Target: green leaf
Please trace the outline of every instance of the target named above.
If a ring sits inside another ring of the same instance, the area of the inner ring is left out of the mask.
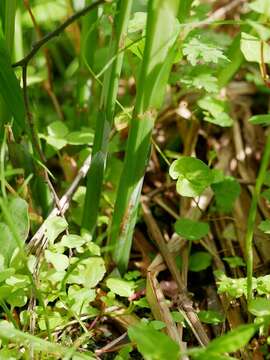
[[[56,121],[52,123],[47,127],[48,135],[61,139],[64,139],[67,134],[68,134],[69,130],[67,126],[61,121]]]
[[[235,268],[239,266],[245,266],[245,263],[241,257],[235,256],[233,257],[224,257],[223,260],[227,262],[231,268]]]
[[[135,342],[139,351],[143,356],[145,360],[168,360],[166,359],[174,360],[178,360],[180,356],[179,348],[177,344],[170,338],[165,334],[156,330],[152,326],[145,324],[140,324],[135,326],[129,327],[128,331],[128,335],[131,341]]]
[[[65,323],[65,318],[63,318],[59,312],[54,311],[54,312],[49,313],[48,320],[50,329],[55,329],[56,327],[61,325]],[[44,331],[47,330],[44,316],[40,316],[42,317],[38,320],[38,323],[40,330]]]
[[[0,231],[1,237],[3,240],[5,244],[5,246],[1,246],[0,249],[0,254],[3,255],[3,256],[5,260],[5,265],[8,266],[10,260],[13,253],[17,246],[16,240],[14,238],[8,226],[4,223],[0,223]]]
[[[198,316],[201,321],[201,322],[209,324],[215,324],[213,325],[219,324],[219,323],[224,321],[224,316],[218,312],[213,310],[206,310],[208,311],[203,310],[198,313]]]
[[[198,101],[198,103],[199,107],[206,111],[204,111],[204,120],[219,126],[224,127],[229,127],[233,125],[233,120],[228,114],[228,103],[224,101],[208,96],[206,96]]]
[[[268,189],[264,191],[261,193],[261,197],[262,195],[269,203],[270,201],[270,189]]]
[[[241,189],[239,184],[235,178],[228,176],[222,181],[211,185],[212,188],[215,194],[215,196],[216,206],[218,211],[227,213],[231,211],[232,211],[234,204],[235,201],[240,194]]]
[[[30,225],[30,223],[28,213],[28,204],[26,201],[19,197],[13,197],[9,198],[9,203],[8,207],[14,224],[19,234],[21,239],[23,242],[27,239],[29,231]]]
[[[214,353],[215,354],[229,353],[234,352],[245,346],[256,332],[259,326],[252,324],[242,325],[234,329],[228,333],[211,341],[211,342],[207,347],[205,353],[210,355]]]
[[[223,50],[215,43],[211,42],[207,39],[205,39],[198,34],[190,39],[184,44],[183,49],[183,54],[187,56],[187,60],[194,66],[199,62],[202,61],[206,63],[217,63],[221,60],[225,60],[228,61],[227,57],[223,54]]]
[[[261,317],[266,316],[270,316],[270,300],[266,298],[261,298],[257,297],[259,298],[252,299],[249,304],[248,307],[249,312],[254,315],[257,316]]]
[[[70,234],[68,235],[64,235],[61,240],[60,243],[61,245],[71,249],[80,247],[84,244],[85,244],[87,240],[80,236],[74,234]]]
[[[208,223],[202,222],[197,221],[185,218],[181,218],[176,221],[175,225],[175,229],[176,233],[182,237],[187,240],[192,240],[190,241],[198,240],[207,235],[209,231],[209,227]]]
[[[118,295],[123,297],[127,297],[131,296],[134,292],[134,282],[128,281],[122,279],[116,278],[108,278],[106,282],[107,287],[114,293]]]
[[[45,250],[45,258],[48,262],[52,264],[57,271],[62,271],[66,269],[69,265],[69,258],[65,255],[57,253],[54,253],[49,250]]]
[[[81,129],[81,131],[75,131],[70,133],[66,136],[66,140],[68,144],[75,145],[91,145],[93,144],[94,134],[92,130],[86,129]]]
[[[269,63],[270,61],[270,46],[265,42],[264,41],[262,42],[259,38],[249,34],[242,32],[241,35],[241,50],[244,56],[247,61],[261,63],[262,59],[261,58],[261,44],[263,43],[263,58],[265,63]]]
[[[267,16],[270,17],[270,13],[269,0],[257,0],[247,5],[252,9],[252,10],[256,12]]]
[[[52,244],[57,237],[68,227],[68,224],[65,219],[59,216],[55,216],[53,217],[49,217],[49,218],[45,220],[44,224],[45,228],[45,232],[46,236],[48,239],[49,243],[51,243]]]
[[[248,121],[254,125],[270,125],[270,114],[265,114],[263,115],[257,115],[253,116],[249,119],[250,120]]]
[[[259,36],[261,40],[268,41],[268,40],[270,37],[270,29],[259,23],[251,20],[247,20],[248,24],[254,29]]]
[[[25,114],[24,103],[21,88],[12,68],[9,56],[3,34],[0,28],[0,93],[4,100],[6,104],[8,109],[13,116],[15,121],[14,126],[15,133],[20,134],[25,128]]]
[[[104,276],[106,272],[105,264],[103,259],[99,257],[92,257],[82,261],[78,264],[77,268],[72,271],[68,277],[67,283],[71,283],[80,284],[87,288],[92,288],[96,286],[100,282]]]
[[[147,13],[145,12],[135,12],[133,15],[132,19],[130,19],[128,26],[128,33],[132,33],[144,30],[146,26]]]
[[[213,180],[213,176],[212,172],[205,163],[198,159],[191,157],[184,156],[179,159],[175,160],[171,165],[169,170],[170,176],[174,179],[178,179],[176,187],[178,193],[183,196],[194,197],[199,195],[211,184]]]
[[[212,259],[211,255],[207,252],[199,251],[201,252],[197,252],[191,255],[189,259],[189,270],[194,272],[198,272],[204,270],[211,265]]]
[[[77,285],[71,285],[68,290],[68,300],[71,304],[71,309],[78,315],[87,313],[86,312],[90,302],[94,301],[96,296],[96,293],[94,289],[84,288],[82,288]]]
[[[268,219],[266,220],[261,222],[258,227],[260,230],[267,234],[270,234],[270,220]]]

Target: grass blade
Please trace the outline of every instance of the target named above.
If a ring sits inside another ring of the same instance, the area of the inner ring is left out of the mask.
[[[124,39],[127,27],[132,1],[127,1],[123,0],[118,3],[118,11],[115,20],[115,39],[112,40],[110,52],[110,58],[116,56],[116,59],[107,71],[105,76],[101,98],[99,117],[96,130],[93,148],[93,153],[92,160],[87,179],[87,188],[85,200],[83,219],[82,226],[92,232],[95,228],[98,216],[99,204],[108,149],[109,137],[109,133],[112,125],[115,109],[119,77],[121,71],[124,52],[119,52],[124,43]]]
[[[113,258],[121,271],[125,270],[128,264],[132,235],[136,220],[141,189],[145,170],[149,157],[151,146],[151,135],[158,109],[162,102],[166,84],[171,66],[175,55],[175,49],[174,45],[177,34],[177,24],[176,17],[179,7],[179,1],[153,0],[149,2],[148,11],[145,46],[137,91],[136,103],[130,128],[123,170],[120,180],[112,223],[111,236],[110,242],[113,247]]]

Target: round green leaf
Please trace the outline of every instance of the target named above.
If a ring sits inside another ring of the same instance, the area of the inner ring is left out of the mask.
[[[208,223],[196,221],[194,220],[183,218],[181,218],[176,221],[175,225],[175,229],[176,233],[187,240],[192,240],[190,241],[198,240],[207,235],[209,231],[209,227]]]
[[[213,175],[211,170],[205,163],[198,159],[191,157],[184,156],[179,159],[175,160],[170,167],[169,171],[170,175],[173,179],[178,179],[176,187],[177,191],[180,195],[190,197],[194,197],[199,195],[212,183],[213,179]]]
[[[189,270],[195,272],[201,271],[205,269],[211,265],[212,258],[210,254],[207,252],[196,252],[196,253],[190,256],[189,263]]]
[[[260,316],[261,317],[270,315],[270,300],[269,300],[266,298],[257,298],[251,300],[248,307],[249,312],[256,316]]]

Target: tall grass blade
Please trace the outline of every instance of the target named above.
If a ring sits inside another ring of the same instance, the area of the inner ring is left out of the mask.
[[[8,50],[7,44],[3,32],[0,28],[0,93],[8,110],[9,110],[14,117],[14,132],[17,136],[25,127],[25,112],[23,98],[21,89],[18,81],[11,66],[10,56]],[[4,124],[0,124],[2,128]]]
[[[118,85],[123,59],[123,52],[120,51],[124,45],[124,40],[127,28],[132,1],[123,0],[118,2],[117,14],[115,18],[115,38],[112,38],[110,49],[110,58],[115,56],[115,60],[105,73],[104,82],[101,97],[99,116],[94,140],[92,160],[87,179],[87,189],[86,193],[82,226],[92,232],[93,232],[95,228],[98,216],[99,204],[107,156],[109,139],[109,135],[113,121],[116,103]]]
[[[139,80],[137,88],[137,95],[135,107],[130,128],[123,170],[120,180],[112,223],[110,243],[113,248],[113,258],[121,271],[124,271],[127,267],[131,245],[132,236],[137,214],[139,201],[145,170],[149,157],[151,146],[151,135],[158,109],[162,103],[166,84],[168,79],[169,72],[175,56],[175,41],[178,34],[179,27],[176,18],[178,11],[180,1],[174,0],[150,0],[148,6],[148,10],[145,45]]]

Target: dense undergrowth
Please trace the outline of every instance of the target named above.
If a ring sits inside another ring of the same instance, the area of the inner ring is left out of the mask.
[[[0,208],[0,359],[144,359],[148,360],[205,359],[269,359],[270,289],[270,173],[268,169],[270,154],[270,114],[268,65],[270,61],[270,0],[218,0],[120,0],[116,1],[68,0],[1,0],[0,5],[0,178],[1,187]]]

